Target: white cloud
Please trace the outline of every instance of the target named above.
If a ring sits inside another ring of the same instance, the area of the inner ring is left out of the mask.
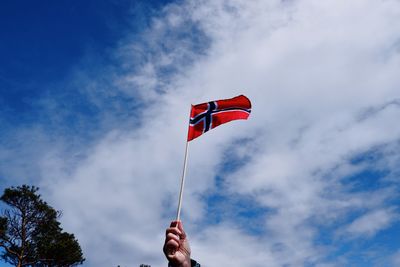
[[[346,234],[350,234],[350,236],[367,237],[371,237],[379,231],[389,226],[398,216],[393,210],[389,209],[382,209],[369,212],[360,217],[355,220],[348,226],[346,230]]]
[[[132,266],[147,263],[157,266],[165,264],[161,251],[165,228],[174,215],[182,163],[189,104],[244,94],[252,100],[254,108],[250,120],[232,123],[214,130],[191,143],[187,184],[183,206],[185,225],[191,238],[194,256],[206,266],[304,266],[307,262],[322,266],[335,266],[324,258],[333,248],[316,244],[321,224],[334,226],[354,210],[374,210],[352,223],[346,230],[356,235],[373,235],[393,222],[394,214],[387,209],[386,202],[397,193],[394,188],[372,189],[373,192],[351,192],[351,185],[344,184],[345,177],[353,175],[369,165],[352,165],[348,161],[356,155],[381,146],[388,146],[378,164],[398,173],[399,150],[391,149],[400,136],[399,105],[385,105],[400,98],[399,54],[400,6],[399,1],[244,1],[209,1],[203,0],[169,5],[143,35],[143,44],[127,39],[115,56],[125,63],[140,57],[139,70],[129,74],[112,73],[113,86],[145,104],[135,127],[112,126],[102,139],[96,140],[71,164],[55,153],[49,154],[41,164],[41,184],[46,196],[55,207],[64,211],[63,224],[67,230],[76,234],[83,246],[88,266]],[[207,225],[206,203],[201,195],[217,189],[214,180],[230,145],[241,138],[251,138],[232,154],[247,155],[247,163],[235,171],[227,170],[224,179],[228,192],[249,197],[261,206],[271,209],[262,223],[266,235],[255,236],[238,227],[231,217],[217,225]],[[200,40],[193,36],[180,37],[179,33],[190,33],[191,26],[199,28]],[[97,91],[95,81],[86,90],[93,95]],[[205,43],[200,48],[195,45],[196,41]]]

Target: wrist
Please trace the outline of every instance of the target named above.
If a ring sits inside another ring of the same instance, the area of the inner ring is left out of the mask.
[[[180,263],[175,263],[169,262],[168,267],[189,267],[193,266],[191,264],[191,260],[190,258]]]

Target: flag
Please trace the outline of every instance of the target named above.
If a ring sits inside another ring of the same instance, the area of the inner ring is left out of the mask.
[[[251,102],[245,95],[240,95],[233,98],[221,100],[211,101],[207,103],[203,103],[195,105],[192,105],[190,119],[187,141],[190,141],[198,137],[209,130],[214,128],[222,124],[229,122],[233,120],[243,119],[247,119],[249,117],[251,110]]]

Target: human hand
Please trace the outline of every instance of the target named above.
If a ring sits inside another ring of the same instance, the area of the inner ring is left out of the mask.
[[[171,267],[190,267],[191,265],[190,255],[191,253],[188,240],[187,241],[186,235],[183,229],[182,221],[172,221],[169,228],[166,231],[166,237],[163,249],[165,255],[169,262]]]

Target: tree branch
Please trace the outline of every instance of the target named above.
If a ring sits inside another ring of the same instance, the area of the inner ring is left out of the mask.
[[[16,256],[17,257],[19,257],[19,254],[16,252],[12,250],[8,247],[2,242],[0,242],[0,247],[3,247],[7,252]]]
[[[21,266],[27,266],[36,264],[40,262],[50,262],[55,260],[53,259],[40,259],[33,261],[22,264]]]

